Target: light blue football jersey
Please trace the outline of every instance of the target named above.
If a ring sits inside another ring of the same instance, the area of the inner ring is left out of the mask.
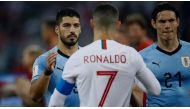
[[[147,66],[155,75],[159,81],[161,85],[161,93],[158,97],[152,96],[147,96],[147,106],[168,106],[166,107],[173,106],[190,106],[190,97],[189,93],[190,87],[190,43],[188,43],[184,41],[180,41],[180,44],[177,49],[172,52],[169,52],[165,51],[158,47],[156,43],[155,43],[141,51],[140,52]]]
[[[59,48],[55,47],[54,48],[48,51],[37,58],[34,63],[33,68],[33,73],[32,82],[38,79],[40,76],[45,70],[46,63],[46,59],[49,54],[53,52],[56,52],[57,50],[58,54],[56,58],[56,61],[55,68],[52,74],[51,73],[51,77],[48,88],[45,94],[45,99],[46,105],[47,107],[51,96],[52,95],[57,83],[61,80],[62,75],[64,68],[64,66],[67,61],[69,57],[70,56],[68,56],[64,54],[59,50],[57,49]],[[76,107],[80,106],[79,98],[76,86],[75,85],[75,89],[74,87],[72,93],[68,96],[65,102],[65,107]]]

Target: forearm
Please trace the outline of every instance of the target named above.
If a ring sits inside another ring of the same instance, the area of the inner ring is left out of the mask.
[[[24,105],[27,106],[31,106],[29,105],[33,106],[37,103],[33,103],[35,102],[30,98],[29,90],[30,92],[30,85],[31,85],[29,80],[22,78],[17,78],[16,83],[16,94],[20,97],[22,98],[23,102]]]
[[[43,73],[38,80],[34,81],[31,85],[30,91],[30,95],[33,100],[37,102],[41,101],[41,100],[44,95],[44,94],[46,91],[48,87],[50,79],[50,76],[47,76]]]
[[[159,82],[151,71],[147,68],[143,68],[141,71],[141,74],[137,76],[140,77],[137,79],[141,81],[139,82],[142,82],[143,85],[147,91],[147,93],[151,95],[158,96],[160,94],[161,88],[160,83]]]

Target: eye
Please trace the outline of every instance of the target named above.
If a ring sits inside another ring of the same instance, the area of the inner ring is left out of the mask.
[[[166,20],[159,20],[159,23],[166,23]]]
[[[64,22],[63,27],[71,27],[71,24],[67,23],[65,23]]]
[[[80,27],[80,25],[81,24],[77,23],[75,24],[74,25],[75,29],[76,28]]]
[[[174,22],[176,20],[174,19],[169,19],[169,22]]]

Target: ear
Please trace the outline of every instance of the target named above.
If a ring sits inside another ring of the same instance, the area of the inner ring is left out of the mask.
[[[116,28],[118,31],[121,27],[121,21],[117,21],[116,24]]]
[[[90,19],[90,24],[91,28],[94,28],[95,27],[95,23],[93,19]]]
[[[152,26],[155,30],[156,28],[156,23],[152,18],[151,23]]]
[[[58,36],[59,34],[59,26],[57,24],[55,27],[55,31]]]
[[[80,25],[80,29],[79,34],[82,32],[81,27]]]

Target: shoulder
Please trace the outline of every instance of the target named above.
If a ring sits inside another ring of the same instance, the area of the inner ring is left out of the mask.
[[[132,53],[136,52],[134,53],[138,52],[132,47],[127,45],[125,45],[115,41],[112,41],[111,45],[113,49],[114,50],[118,50],[118,51],[122,50],[122,52]]]
[[[185,41],[180,40],[181,47],[181,51],[183,51],[178,53],[185,53],[189,54],[190,50],[190,43]]]
[[[43,61],[45,61],[47,56],[51,53],[57,51],[57,49],[59,48],[55,47],[50,50],[42,54],[36,58],[35,62],[36,64],[43,63],[45,62]]]
[[[143,56],[149,55],[148,54],[153,52],[155,49],[157,45],[155,44],[157,43],[154,43],[152,44],[146,48],[138,52]]]
[[[78,45],[78,49],[84,48],[83,47]]]
[[[185,46],[190,47],[190,43],[182,40],[180,40],[180,44],[183,46]]]
[[[96,42],[98,41],[96,41],[83,47],[80,47],[76,52],[71,55],[66,64],[71,65],[80,65],[83,61],[83,60],[86,55],[90,55],[94,53],[92,52],[95,52],[98,47],[97,48],[97,43]]]
[[[89,50],[93,49],[94,51],[97,47],[97,41],[96,41],[94,42],[93,42],[83,47],[79,46],[79,48],[72,56],[73,58],[76,54],[78,56],[79,55],[86,54],[90,52]]]
[[[89,45],[86,46],[82,47],[78,47],[80,48],[70,56],[67,62],[67,63],[74,62],[72,61],[76,62],[82,59],[80,58],[84,55],[89,53],[88,47]]]

